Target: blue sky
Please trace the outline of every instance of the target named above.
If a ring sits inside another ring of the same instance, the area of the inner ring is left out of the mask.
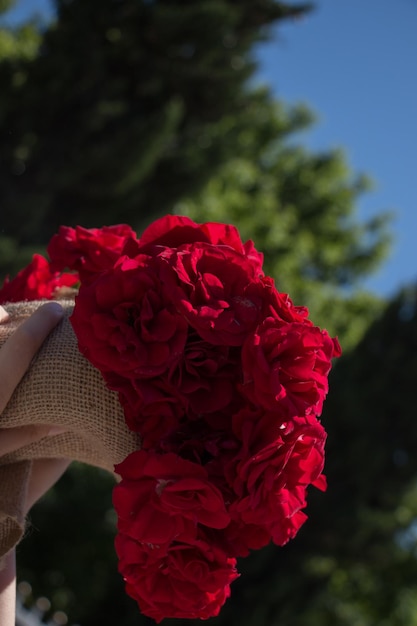
[[[382,295],[391,295],[402,285],[417,280],[417,69],[417,0],[316,0],[314,12],[308,17],[280,26],[269,43],[258,49],[259,68],[258,79],[271,85],[275,94],[286,102],[304,102],[314,110],[319,120],[314,129],[299,139],[313,151],[336,147],[345,149],[350,167],[356,172],[366,172],[376,183],[375,191],[359,200],[359,215],[364,219],[386,209],[395,211],[396,215],[393,225],[394,245],[390,256],[378,273],[366,281],[365,286]],[[10,17],[14,22],[34,13],[51,15],[51,0],[19,0]]]
[[[305,102],[317,113],[319,120],[313,131],[302,137],[302,143],[315,150],[337,147],[344,147],[351,169],[369,174],[375,182],[375,190],[359,201],[359,215],[364,218],[386,209],[396,211],[393,226],[394,245],[390,256],[378,273],[366,281],[365,286],[382,295],[391,295],[402,285],[417,279],[417,0],[315,0],[316,11],[305,18],[281,26],[271,41],[259,51],[260,79],[270,84],[277,96],[291,102]]]

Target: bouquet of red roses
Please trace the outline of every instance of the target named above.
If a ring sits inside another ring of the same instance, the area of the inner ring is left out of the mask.
[[[115,544],[127,593],[137,600],[142,612],[159,622],[165,617],[208,618],[217,614],[230,592],[230,584],[237,576],[236,559],[272,541],[281,546],[294,537],[305,520],[306,491],[309,484],[325,490],[323,471],[326,432],[319,420],[327,390],[332,358],[340,355],[339,343],[310,322],[307,309],[294,306],[288,295],[278,292],[272,279],[262,272],[263,257],[250,242],[243,244],[235,226],[213,223],[199,224],[185,217],[166,216],[149,226],[140,238],[126,225],[93,229],[61,227],[48,246],[49,262],[36,254],[32,264],[0,290],[0,301],[43,296],[51,299],[59,288],[80,284],[71,321],[82,354],[100,371],[108,387],[118,393],[128,428],[141,434],[142,446],[114,468],[121,480],[114,490],[113,502],[118,516],[118,533]],[[36,293],[36,273],[43,276],[41,293]]]

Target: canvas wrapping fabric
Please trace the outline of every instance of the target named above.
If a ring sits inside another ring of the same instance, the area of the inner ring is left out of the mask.
[[[89,464],[113,472],[114,465],[140,447],[140,437],[127,428],[117,394],[107,389],[100,373],[81,355],[69,318],[74,305],[74,301],[61,301],[66,316],[49,336],[33,360],[31,365],[0,417],[0,428],[18,427],[33,424],[48,424],[65,427],[66,433],[44,438],[13,453],[0,457],[0,559],[20,540],[24,532],[23,508],[33,460],[48,458],[67,458]],[[8,323],[0,324],[0,347],[21,323],[44,302],[34,301],[2,305],[12,318]]]

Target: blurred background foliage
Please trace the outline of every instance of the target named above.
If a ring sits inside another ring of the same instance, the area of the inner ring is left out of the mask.
[[[197,221],[227,221],[237,225],[244,239],[251,238],[265,255],[265,267],[281,291],[289,292],[296,303],[308,306],[313,320],[339,336],[345,353],[332,374],[331,393],[322,419],[329,433],[327,467],[328,493],[310,493],[309,520],[295,541],[282,548],[268,547],[240,563],[241,577],[233,586],[231,598],[213,624],[259,626],[412,626],[417,623],[417,492],[415,405],[411,396],[417,377],[417,291],[412,286],[387,303],[357,287],[383,260],[389,248],[389,214],[365,221],[358,219],[357,200],[371,188],[367,177],[351,171],[342,152],[311,153],[297,143],[297,134],[315,123],[309,108],[277,101],[267,87],[255,87],[255,45],[267,39],[272,26],[299,17],[314,7],[306,4],[260,0],[55,0],[56,18],[46,25],[33,21],[15,28],[0,27],[0,275],[15,274],[37,251],[41,253],[59,224],[94,226],[127,222],[139,231],[155,218],[168,212],[188,215]],[[92,468],[74,465],[53,490],[32,510],[29,534],[18,549],[19,575],[30,582],[36,595],[45,595],[80,626],[125,626],[153,623],[140,615],[134,602],[125,596],[113,549],[115,518],[111,505],[112,478]],[[6,12],[13,2],[0,0],[0,12]]]

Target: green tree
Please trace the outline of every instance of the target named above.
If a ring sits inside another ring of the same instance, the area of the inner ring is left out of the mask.
[[[8,104],[13,84],[18,85],[24,80],[24,75],[21,71],[21,65],[32,62],[37,55],[41,40],[41,34],[35,24],[27,23],[20,27],[15,29],[0,27],[0,85],[2,81],[2,73],[4,66],[9,67],[11,74],[2,88],[0,102],[0,119],[3,119]],[[0,234],[0,277],[7,272],[15,273],[30,261],[31,257],[38,247],[34,241],[27,245],[22,245],[19,240],[18,234],[11,232],[7,223],[7,206],[3,204]],[[14,0],[0,0],[0,16],[14,5]],[[22,167],[23,161],[16,160],[10,165],[15,176]],[[5,126],[2,132],[7,133]],[[3,162],[0,155],[0,164]],[[24,157],[24,152],[19,155]],[[7,132],[11,134],[11,128]]]
[[[268,89],[254,90],[248,81],[254,75],[253,45],[266,38],[269,24],[302,13],[308,5],[291,6],[281,2],[217,0],[198,2],[72,0],[57,2],[57,19],[42,35],[30,24],[14,32],[2,31],[14,44],[0,60],[0,88],[5,95],[0,108],[0,203],[6,208],[0,242],[0,273],[14,272],[45,245],[60,223],[94,226],[126,221],[138,229],[158,215],[172,211],[190,214],[198,221],[219,219],[237,224],[244,238],[253,238],[266,257],[266,270],[276,278],[279,289],[289,292],[297,304],[308,305],[314,320],[340,336],[346,349],[359,339],[380,303],[366,294],[352,293],[352,285],[376,267],[387,249],[386,218],[381,216],[362,225],[355,216],[356,199],[367,187],[366,178],[352,175],[341,154],[311,154],[287,142],[292,135],[312,123],[312,114],[304,107],[287,107],[275,102]]]
[[[0,17],[2,13],[5,13],[12,8],[13,4],[15,4],[15,0],[0,0]]]
[[[237,2],[233,0],[178,1],[114,0],[56,0],[57,19],[45,29],[35,55],[21,53],[27,41],[3,29],[3,37],[12,41],[10,54],[0,57],[0,203],[5,213],[2,217],[4,232],[21,246],[46,243],[59,224],[82,223],[87,226],[125,221],[138,228],[151,218],[169,211],[176,200],[200,186],[233,152],[233,136],[224,135],[224,115],[245,110],[249,95],[244,87],[256,67],[251,52],[253,45],[266,37],[266,28],[272,23],[302,13],[307,5],[260,0]]]
[[[346,351],[358,341],[381,305],[378,299],[357,290],[358,281],[377,267],[386,254],[389,243],[388,226],[390,216],[387,212],[361,223],[356,214],[358,197],[370,188],[370,181],[364,175],[353,175],[341,151],[313,154],[287,140],[297,132],[308,129],[313,120],[311,112],[303,106],[287,107],[280,103],[270,101],[268,91],[260,90],[251,93],[252,99],[244,115],[228,120],[236,128],[235,153],[218,173],[214,174],[200,192],[185,196],[173,206],[176,213],[185,214],[198,221],[225,221],[238,226],[244,240],[251,239],[265,255],[265,271],[275,278],[279,290],[289,293],[296,304],[308,306],[313,320],[339,336]]]
[[[254,73],[253,46],[266,37],[269,24],[301,13],[306,6],[263,0],[206,0],[202,2],[157,0],[58,0],[56,21],[42,31],[34,25],[0,32],[0,201],[2,208],[0,271],[10,271],[36,248],[40,250],[60,223],[94,226],[125,221],[138,228],[166,211],[185,212],[197,220],[231,221],[265,253],[266,270],[275,277],[280,290],[289,292],[297,304],[308,304],[314,321],[339,334],[345,347],[354,348],[382,303],[354,290],[355,284],[380,262],[387,244],[386,217],[361,223],[354,214],[357,198],[368,187],[365,179],[352,174],[340,153],[312,154],[294,145],[293,134],[313,123],[311,114],[305,107],[287,107],[274,101],[270,91],[249,86]],[[350,441],[344,432],[350,416],[338,418],[344,408],[342,400],[328,408],[330,438],[328,495],[311,494],[311,520],[295,541],[283,549],[264,549],[241,564],[242,578],[234,584],[233,596],[214,623],[300,626],[336,622],[346,613],[345,624],[354,623],[354,580],[365,568],[364,560],[350,558],[345,533],[359,532],[352,544],[357,555],[376,528],[359,522],[364,511],[355,491],[333,489],[346,480],[344,463],[352,462],[369,434],[356,419]],[[136,604],[125,596],[113,553],[114,519],[111,506],[111,478],[77,465],[32,513],[32,532],[19,549],[20,576],[29,579],[37,595],[44,594],[83,626],[128,626],[152,622],[139,616]],[[356,381],[353,372],[356,355],[366,355],[355,350],[335,372],[332,396],[344,399]],[[365,617],[365,586],[357,615]],[[389,385],[386,380],[380,392],[382,410]],[[366,570],[364,579],[371,580],[373,570]],[[340,451],[339,441],[350,443]]]

